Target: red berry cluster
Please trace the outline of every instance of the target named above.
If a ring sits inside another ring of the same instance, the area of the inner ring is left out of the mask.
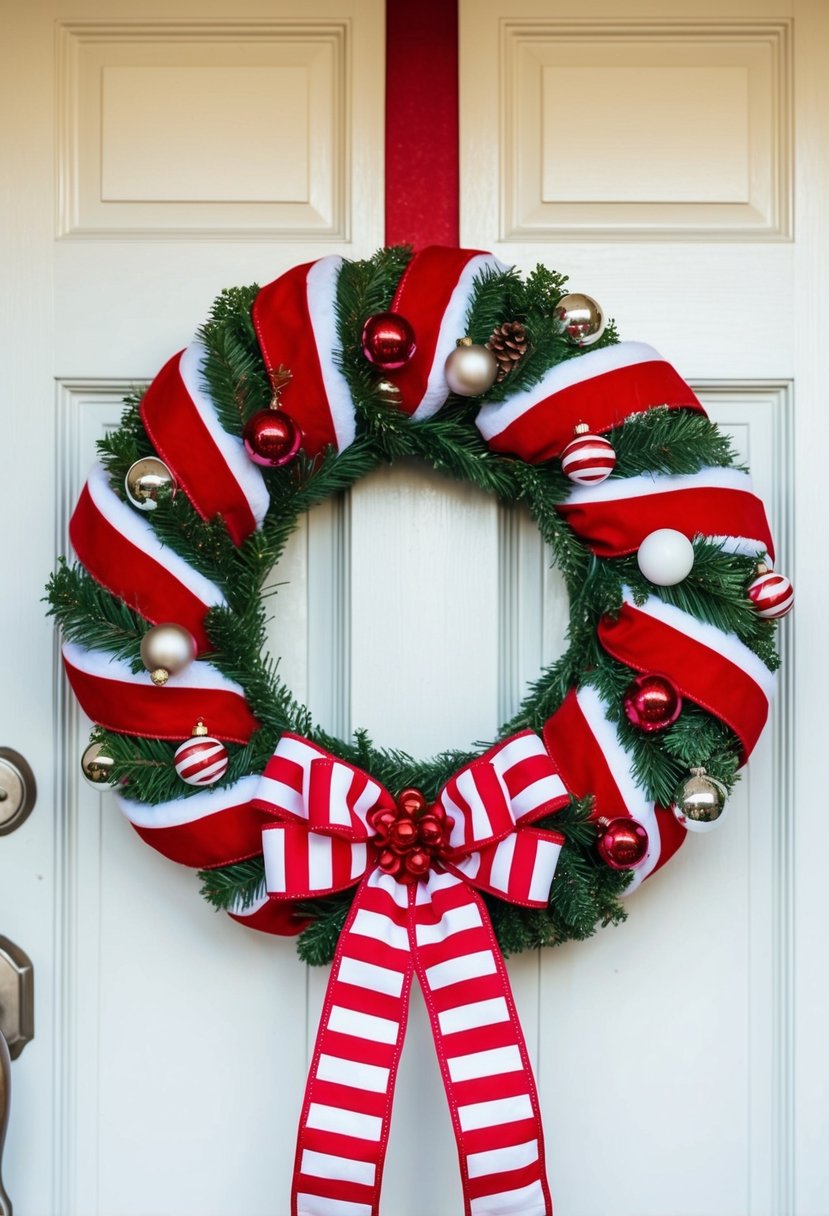
[[[375,833],[374,843],[379,853],[378,863],[381,870],[396,877],[399,882],[412,883],[426,877],[435,858],[447,848],[452,822],[439,805],[429,806],[421,791],[407,788],[398,796],[395,808],[378,808],[368,816]]]

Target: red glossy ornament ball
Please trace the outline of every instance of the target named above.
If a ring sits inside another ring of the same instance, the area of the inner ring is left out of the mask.
[[[392,825],[389,832],[389,846],[396,851],[403,852],[408,851],[417,839],[417,826],[411,818],[401,816]]]
[[[368,318],[362,332],[361,343],[364,356],[371,363],[383,371],[392,371],[400,369],[410,360],[416,349],[414,332],[410,324],[404,317],[392,312],[384,312]]]
[[[397,799],[397,804],[400,814],[415,817],[421,814],[425,809],[427,804],[424,795],[418,789],[407,788],[400,793]]]
[[[641,674],[631,684],[623,697],[623,707],[628,720],[637,728],[648,733],[664,730],[676,721],[682,709],[682,698],[675,686],[667,677],[656,674]]]
[[[430,869],[431,859],[429,852],[422,849],[417,849],[410,852],[405,859],[405,868],[408,874],[411,878],[418,879],[426,875]]]
[[[634,868],[643,862],[647,854],[649,841],[645,828],[633,818],[619,817],[603,823],[597,843],[598,852],[602,860],[613,870],[625,870]]]
[[[243,434],[244,445],[248,455],[253,462],[261,466],[278,467],[285,465],[295,457],[301,444],[301,432],[291,417],[282,410],[271,408],[257,411],[246,423]]]

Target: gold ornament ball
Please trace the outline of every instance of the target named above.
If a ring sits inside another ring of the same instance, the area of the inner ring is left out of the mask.
[[[577,346],[590,346],[600,339],[606,327],[606,320],[602,308],[594,298],[582,293],[572,293],[562,297],[555,309],[555,315],[567,337]]]
[[[181,670],[196,658],[197,648],[195,640],[188,630],[175,623],[163,623],[150,628],[143,636],[140,649],[141,659],[146,669],[150,672],[153,683],[159,686],[165,684],[170,676]]]
[[[92,741],[83,752],[81,760],[81,768],[83,776],[89,785],[95,787],[108,786],[112,784],[113,759],[104,752],[100,743]]]
[[[126,474],[125,489],[129,502],[140,511],[148,512],[156,509],[159,493],[169,488],[174,493],[176,486],[172,474],[164,462],[155,457],[146,457],[134,462]]]
[[[487,347],[473,343],[469,337],[459,340],[455,350],[448,356],[445,366],[445,373],[448,386],[452,392],[462,396],[474,397],[482,395],[494,384],[498,373],[498,363],[495,357]]]
[[[692,775],[683,785],[672,808],[677,819],[688,831],[701,833],[709,831],[716,827],[724,812],[727,793],[723,783],[707,775],[704,767],[696,767],[691,770]]]

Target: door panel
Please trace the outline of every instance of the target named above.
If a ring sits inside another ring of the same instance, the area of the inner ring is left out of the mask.
[[[12,452],[3,485],[0,742],[24,752],[37,773],[41,802],[23,829],[0,842],[0,929],[28,950],[36,966],[37,1038],[14,1065],[14,1106],[6,1158],[7,1184],[21,1216],[172,1216],[286,1213],[297,1115],[327,973],[300,966],[291,943],[252,934],[214,913],[198,898],[196,878],[140,845],[110,799],[87,789],[76,773],[88,727],[65,690],[39,597],[100,433],[117,420],[120,397],[188,341],[222,286],[273,279],[282,269],[332,251],[362,257],[382,243],[383,8],[379,0],[175,1],[38,0],[8,15],[0,85],[4,96],[2,224],[8,279],[2,321],[2,452]],[[829,258],[823,210],[829,155],[817,127],[829,104],[819,48],[829,44],[828,14],[820,1],[596,0],[586,22],[557,0],[465,0],[461,5],[462,241],[528,268],[542,260],[600,299],[626,336],[650,341],[678,366],[748,458],[800,597],[796,625],[805,642],[792,654],[767,734],[716,838],[695,840],[630,902],[630,923],[574,946],[508,964],[542,1095],[558,1216],[826,1216],[827,1170],[821,1151],[825,986],[818,817],[824,785],[807,726],[819,720],[826,647],[816,610],[827,590],[823,564],[792,544],[821,518],[822,326],[817,301]],[[382,470],[302,522],[277,571],[271,643],[294,690],[332,730],[368,726],[377,740],[423,753],[488,737],[516,705],[528,680],[562,649],[568,608],[530,520],[419,467]],[[422,1008],[416,1003],[400,1076],[383,1202],[388,1216],[444,1216],[461,1208],[449,1122]]]

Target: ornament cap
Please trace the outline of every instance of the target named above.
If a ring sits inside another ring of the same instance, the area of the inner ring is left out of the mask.
[[[758,576],[772,572],[772,567],[765,561],[759,561],[756,566],[756,573]]]
[[[706,770],[704,766],[694,766],[696,767],[691,767],[690,771],[693,776],[706,776]]]
[[[467,335],[456,340],[456,347],[469,347],[473,345],[473,339]]]
[[[204,737],[208,735],[208,729],[202,719],[199,719],[193,729],[192,733],[192,737]]]
[[[170,673],[167,669],[159,667],[153,670],[150,674],[151,681],[155,686],[162,687],[168,682]]]
[[[278,369],[268,368],[267,372],[271,385],[272,394],[269,403],[268,408],[272,410],[278,410],[280,407],[280,396],[283,390],[292,379],[292,372],[281,364]]]
[[[590,430],[589,425],[585,422],[581,421],[574,426],[573,431],[574,436],[578,436],[588,434]]]

